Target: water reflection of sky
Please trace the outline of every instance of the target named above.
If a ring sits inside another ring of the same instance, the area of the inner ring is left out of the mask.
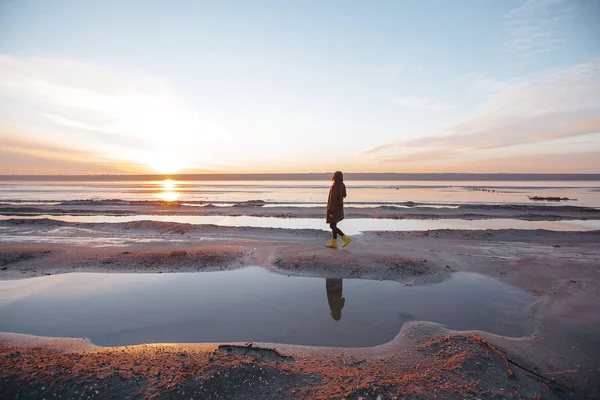
[[[414,231],[441,229],[470,229],[474,230],[497,229],[543,229],[561,231],[587,231],[600,229],[600,220],[533,221],[510,219],[497,219],[475,220],[451,219],[425,220],[407,219],[347,218],[340,223],[340,228],[349,235],[367,231]],[[95,215],[91,216],[47,215],[33,217],[19,216],[0,216],[0,220],[15,218],[33,219],[44,218],[70,222],[108,222],[112,223],[150,220],[154,221],[199,224],[209,224],[221,226],[253,227],[299,229],[311,229],[330,230],[324,218],[286,218],[242,216],[198,216],[176,215],[150,215],[116,216]]]
[[[536,301],[533,296],[519,289],[476,274],[456,273],[451,280],[428,286],[408,286],[392,281],[297,277],[287,277],[254,267],[235,271],[167,274],[113,274],[79,273],[12,281],[0,281],[0,331],[48,336],[89,337],[94,343],[102,345],[121,345],[164,342],[220,342],[259,341],[296,344],[359,347],[381,344],[394,338],[403,324],[411,320],[436,321],[456,330],[478,329],[504,335],[521,336],[527,332],[523,324],[525,307]]]

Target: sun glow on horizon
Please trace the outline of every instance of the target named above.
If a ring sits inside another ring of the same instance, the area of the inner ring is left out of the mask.
[[[149,168],[158,173],[163,174],[172,174],[177,173],[184,168],[183,161],[180,157],[179,159],[173,154],[164,153],[162,154],[157,154],[152,157],[149,157],[145,163]]]
[[[180,94],[170,82],[143,71],[105,67],[60,57],[17,57],[0,53],[0,97],[7,96],[25,104],[31,115],[38,115],[37,124],[52,132],[52,141],[35,139],[41,130],[36,125],[26,135],[27,140],[45,146],[69,147],[75,150],[92,152],[102,158],[131,164],[132,168],[143,168],[162,174],[171,174],[196,167],[200,160],[209,165],[217,158],[216,151],[231,140],[229,128],[218,118],[211,115]],[[12,121],[17,126],[24,121]],[[81,140],[81,135],[87,135],[85,140]]]

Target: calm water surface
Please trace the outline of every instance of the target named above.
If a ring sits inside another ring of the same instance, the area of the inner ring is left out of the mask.
[[[258,182],[236,181],[217,182],[213,181],[166,181],[115,182],[0,182],[0,201],[52,201],[85,199],[104,200],[112,199],[131,200],[167,200],[219,202],[237,202],[258,199],[277,204],[286,203],[321,206],[326,201],[330,183],[326,181],[262,181]],[[403,181],[347,181],[349,195],[348,204],[368,202],[377,205],[409,201],[432,203],[488,203],[535,204],[527,196],[560,197],[574,198],[578,201],[559,203],[583,206],[600,207],[600,181]],[[545,204],[558,204],[550,202]]]
[[[89,337],[95,344],[108,346],[166,342],[239,342],[252,341],[321,346],[366,347],[386,343],[395,337],[404,323],[413,320],[431,321],[441,323],[454,330],[478,329],[502,335],[519,336],[526,335],[525,309],[535,301],[535,297],[519,289],[477,274],[456,272],[450,280],[430,286],[407,286],[398,282],[351,279],[289,277],[253,267],[234,271],[167,274],[115,274],[77,273],[11,281],[0,281],[0,331],[59,337]]]
[[[340,223],[340,228],[350,235],[368,231],[414,231],[444,229],[482,230],[489,229],[543,229],[561,231],[587,231],[600,229],[600,220],[530,221],[524,220],[506,219],[468,220],[455,219],[421,220],[404,219],[400,220],[367,218],[348,218]],[[62,221],[84,223],[111,223],[149,220],[154,221],[199,224],[210,224],[220,226],[300,229],[311,229],[330,230],[323,218],[286,218],[242,216],[196,216],[162,215],[108,216],[104,215],[85,216],[53,215],[29,216],[0,216],[0,220],[6,220],[14,218],[25,219],[32,219],[45,218]],[[63,229],[55,230],[51,231],[55,236],[70,231]],[[11,240],[6,234],[0,226],[0,232],[4,240]],[[22,240],[25,238],[21,235],[15,238]],[[77,235],[81,235],[82,231],[77,231]]]

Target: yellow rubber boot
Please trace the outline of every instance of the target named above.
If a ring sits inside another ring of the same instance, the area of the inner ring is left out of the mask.
[[[334,249],[337,249],[337,240],[332,238],[330,243],[326,245],[326,247]]]
[[[346,247],[351,241],[351,238],[346,235],[342,236],[342,238],[343,242],[342,247]]]

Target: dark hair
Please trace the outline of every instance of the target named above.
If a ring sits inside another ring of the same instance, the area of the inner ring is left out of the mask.
[[[333,182],[339,184],[343,183],[343,174],[341,171],[337,171],[333,174],[332,179]]]

